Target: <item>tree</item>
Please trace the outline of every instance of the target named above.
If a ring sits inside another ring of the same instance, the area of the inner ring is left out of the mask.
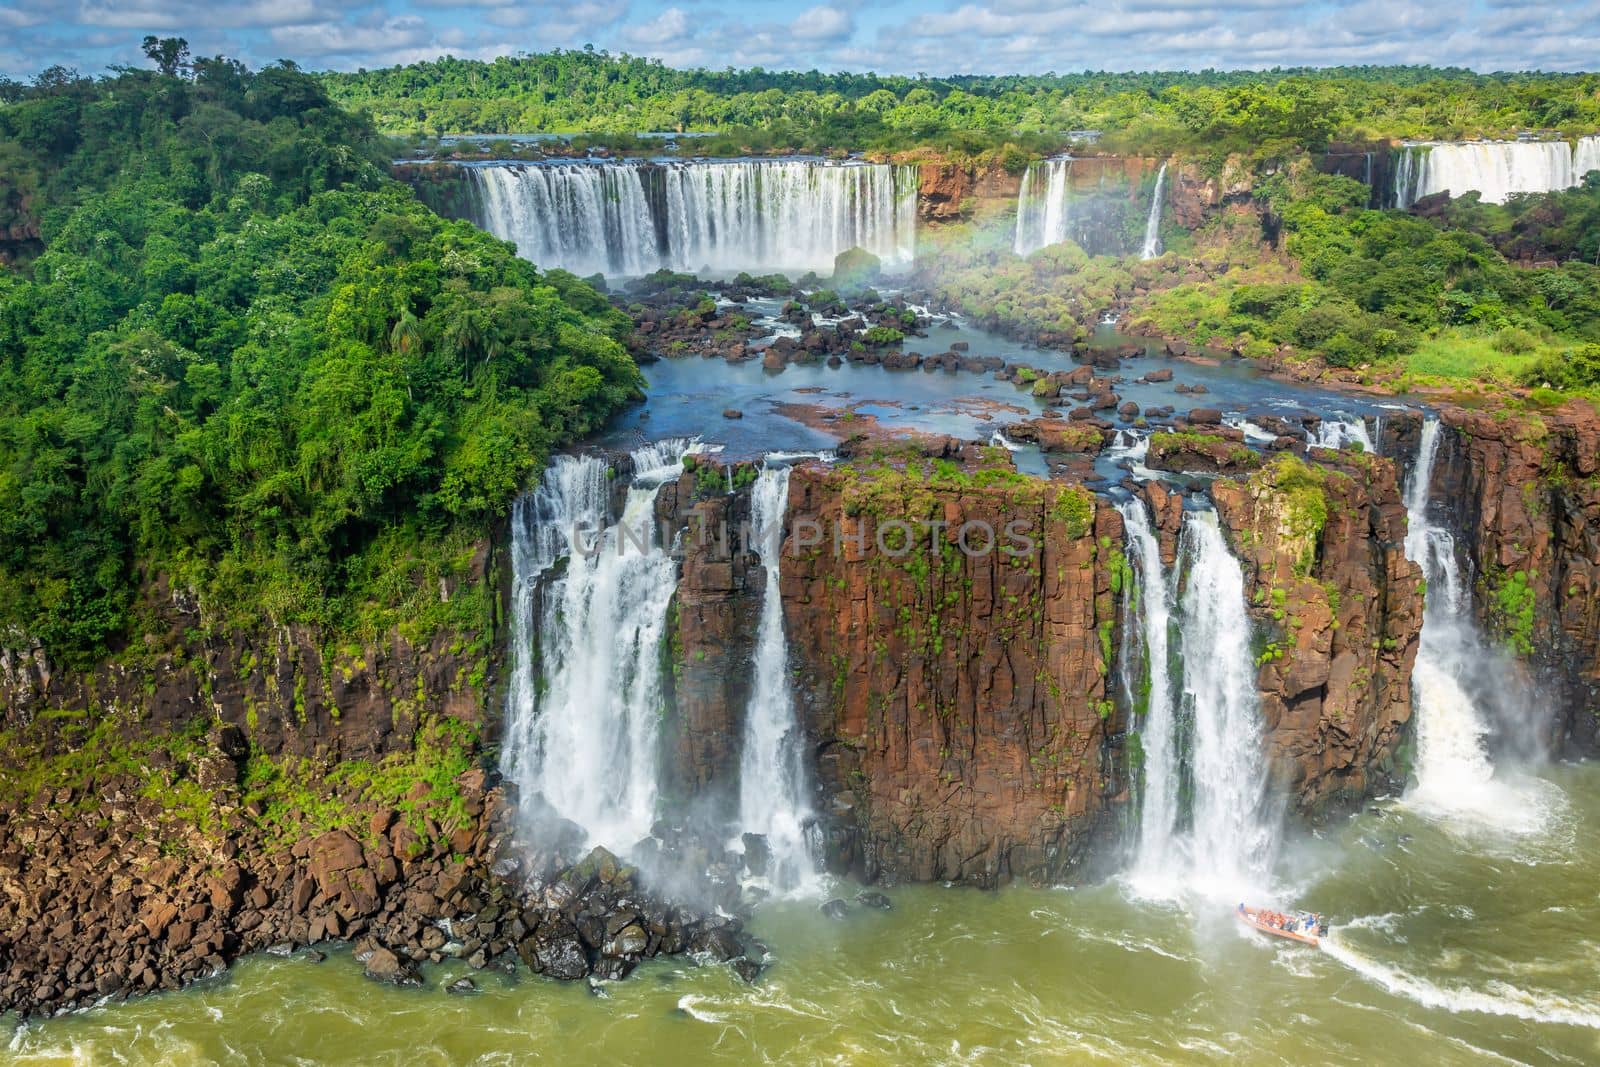
[[[153,34],[144,38],[141,45],[142,50],[149,59],[156,64],[159,73],[167,77],[179,77],[188,69],[189,53],[188,42],[183,38],[156,38]]]

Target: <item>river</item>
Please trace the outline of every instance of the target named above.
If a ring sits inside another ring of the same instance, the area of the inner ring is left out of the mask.
[[[1509,829],[1431,818],[1391,799],[1325,831],[1290,838],[1277,870],[1277,902],[1322,910],[1334,928],[1324,951],[1268,941],[1237,926],[1225,901],[1142,899],[1119,880],[1080,888],[980,890],[923,886],[892,890],[893,910],[854,909],[842,922],[824,918],[812,902],[773,903],[758,911],[752,928],[772,946],[773,963],[756,985],[743,985],[724,967],[661,959],[596,995],[583,985],[478,974],[481,993],[461,998],[442,991],[465,967],[430,968],[425,990],[396,990],[366,981],[347,952],[333,952],[325,963],[250,957],[217,979],[177,992],[27,1025],[12,1034],[4,1058],[15,1064],[230,1064],[803,1063],[1183,1063],[1231,1060],[1348,1063],[1594,1063],[1600,1056],[1600,766],[1555,766],[1511,786],[1530,815]]]

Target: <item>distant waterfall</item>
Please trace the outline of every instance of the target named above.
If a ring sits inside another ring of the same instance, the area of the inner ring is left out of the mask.
[[[889,263],[909,263],[914,255],[918,173],[916,167],[809,160],[740,160],[713,162],[607,162],[499,163],[464,167],[476,199],[478,223],[497,237],[517,243],[519,254],[543,267],[566,269],[578,274],[639,275],[662,269],[730,273],[745,270],[832,270],[835,255],[858,245]]]
[[[1152,200],[1146,224],[1141,252],[1141,259],[1148,260],[1155,258],[1161,253],[1159,231],[1162,212],[1165,177],[1167,170],[1167,163],[1163,162],[1160,167],[1152,196]]]
[[[1014,250],[1018,255],[1028,255],[1041,248],[1068,240],[1071,217],[1071,175],[1073,160],[1064,158],[1031,162],[1024,173],[1019,191]]]
[[[1346,448],[1353,444],[1360,445],[1362,450],[1371,456],[1378,453],[1377,446],[1363,418],[1324,418],[1315,428],[1307,431],[1308,447],[1338,450]]]
[[[1563,141],[1474,142],[1459,143],[1421,143],[1402,146],[1395,172],[1393,202],[1403,210],[1423,197],[1443,192],[1455,197],[1476,189],[1484,202],[1503,203],[1514,193],[1543,193],[1577,186],[1590,170],[1600,170],[1600,134],[1580,138],[1575,146]]]
[[[765,575],[762,610],[757,637],[752,693],[746,714],[741,764],[740,825],[745,832],[764,834],[768,848],[767,881],[778,891],[804,890],[817,880],[816,864],[807,840],[807,825],[811,818],[803,736],[795,711],[779,582],[779,573],[791,467],[783,464],[764,466],[752,489],[752,523]]]
[[[1269,804],[1252,632],[1241,567],[1229,550],[1213,512],[1185,515],[1179,561],[1185,584],[1181,598],[1173,595],[1173,579],[1162,576],[1158,548],[1142,504],[1125,505],[1129,550],[1138,563],[1140,621],[1149,676],[1149,705],[1138,734],[1144,755],[1144,787],[1138,848],[1132,874],[1135,882],[1167,895],[1182,887],[1228,897],[1265,882],[1274,859],[1278,821]],[[1169,677],[1174,616],[1182,661],[1181,678]]]
[[[1136,725],[1142,759],[1139,835],[1134,869],[1143,875],[1158,872],[1172,857],[1178,821],[1179,750],[1171,673],[1171,621],[1174,607],[1172,581],[1163,572],[1159,546],[1144,501],[1136,499],[1119,505],[1127,533],[1127,554],[1137,577],[1124,596],[1136,609],[1124,625],[1140,634],[1142,650],[1140,657],[1124,657],[1124,689],[1135,705],[1146,705]],[[1129,676],[1133,669],[1139,669],[1139,677]]]
[[[513,657],[502,758],[505,772],[526,797],[540,793],[556,813],[582,826],[590,840],[621,851],[647,835],[655,818],[660,778],[657,728],[663,705],[661,654],[669,603],[677,583],[677,562],[655,539],[654,502],[662,482],[678,473],[691,441],[675,440],[644,447],[633,454],[635,475],[619,520],[608,524],[609,474],[607,461],[595,456],[561,456],[552,461],[537,489],[517,500],[512,521],[513,603],[511,636]],[[565,573],[546,576],[565,557]]]

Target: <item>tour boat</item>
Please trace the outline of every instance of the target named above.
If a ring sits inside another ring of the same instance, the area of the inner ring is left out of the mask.
[[[1248,907],[1241,902],[1235,911],[1240,921],[1264,933],[1317,947],[1320,946],[1320,938],[1326,934],[1326,924],[1316,914],[1300,912],[1276,912],[1271,909]]]

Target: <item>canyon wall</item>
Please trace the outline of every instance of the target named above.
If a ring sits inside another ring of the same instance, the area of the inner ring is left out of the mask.
[[[1406,514],[1393,462],[1361,453],[1318,450],[1312,465],[1284,456],[1243,480],[1218,479],[1211,494],[1245,571],[1252,615],[1260,637],[1259,680],[1270,767],[1276,784],[1300,813],[1319,815],[1329,809],[1351,809],[1376,791],[1402,789],[1406,770],[1400,751],[1412,713],[1411,675],[1422,625],[1423,593],[1421,569],[1405,557]]]
[[[990,885],[1013,878],[1044,882],[1089,876],[1096,860],[1114,859],[1136,776],[1124,744],[1136,711],[1116,681],[1131,575],[1124,560],[1122,517],[1110,503],[1073,484],[985,476],[983,470],[919,474],[915,456],[907,468],[889,462],[802,466],[793,473],[781,583],[796,697],[817,777],[817,801],[831,868],[885,881],[951,880]],[[1242,478],[1219,478],[1209,494],[1243,567],[1256,633],[1258,679],[1273,785],[1297,814],[1317,818],[1404,783],[1406,726],[1411,716],[1410,674],[1421,624],[1421,573],[1404,556],[1405,514],[1392,461],[1357,454],[1317,452],[1312,463],[1281,458]],[[754,554],[706,529],[736,528],[747,514],[744,494],[698,493],[692,476],[663,491],[657,514],[682,529],[683,575],[677,598],[668,772],[687,795],[724,813],[737,769],[757,608],[764,593]],[[998,531],[1019,522],[1035,542],[1022,554],[960,552],[957,533],[969,522]],[[1156,483],[1144,485],[1169,567],[1176,557],[1182,498]],[[914,550],[898,550],[899,522],[918,532]]]
[[[1440,413],[1448,434],[1433,488],[1434,502],[1453,518],[1472,568],[1476,611],[1488,630],[1516,652],[1542,696],[1534,721],[1499,724],[1502,730],[1515,733],[1538,732],[1547,750],[1594,756],[1600,753],[1597,712],[1600,708],[1600,418],[1586,401],[1574,401],[1556,410],[1534,413],[1476,411],[1447,405]],[[1391,420],[1387,435],[1397,448],[1410,455],[1420,422],[1412,418]]]

